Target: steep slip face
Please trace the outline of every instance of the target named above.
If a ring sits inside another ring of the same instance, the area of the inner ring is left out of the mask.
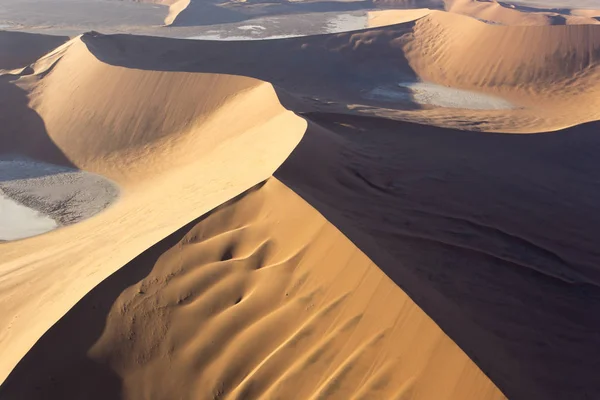
[[[288,155],[304,133],[306,123],[280,105],[271,85],[248,78],[209,74],[178,73],[137,70],[104,64],[87,51],[86,46],[78,39],[42,59],[31,68],[34,74],[1,78],[0,98],[12,107],[0,110],[0,117],[6,128],[0,136],[2,151],[62,165],[71,165],[109,178],[122,190],[119,200],[103,213],[74,225],[33,238],[1,245],[0,282],[0,381],[4,378],[40,336],[93,287],[144,250],[195,218],[267,178]]]
[[[477,364],[508,397],[515,400],[592,399],[600,397],[600,388],[597,377],[600,343],[597,333],[600,329],[600,256],[595,239],[600,235],[599,226],[600,179],[596,161],[600,146],[596,123],[579,126],[563,132],[521,136],[456,131],[384,120],[340,115],[310,114],[311,124],[301,143],[274,175],[310,203],[362,250],[428,314]]]
[[[148,397],[159,399],[246,399],[269,398],[300,399],[329,399],[498,400],[505,398],[489,380],[427,316],[354,245],[297,195],[273,178],[220,207],[148,250],[96,287],[39,340],[0,389],[0,399],[30,398],[138,399]]]

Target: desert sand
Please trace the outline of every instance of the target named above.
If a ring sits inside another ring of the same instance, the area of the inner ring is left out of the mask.
[[[0,322],[0,399],[422,399],[594,399],[600,395],[596,374],[600,353],[597,237],[600,233],[598,151],[600,32],[591,10],[568,12],[487,2],[411,2],[397,10],[365,12],[369,28],[356,31],[272,40],[216,41],[91,32],[71,37],[0,31],[0,206],[9,216],[0,225]],[[320,2],[274,6],[199,3],[192,0],[150,4],[170,11],[164,30],[186,28],[206,6],[227,20],[321,8]],[[361,8],[360,4],[337,5],[341,9]]]

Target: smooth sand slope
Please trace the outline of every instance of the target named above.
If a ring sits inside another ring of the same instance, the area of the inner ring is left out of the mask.
[[[151,248],[95,288],[38,342],[0,389],[0,398],[66,398],[255,399],[259,398],[310,399],[504,399],[503,395],[461,350],[424,313],[357,248],[301,198],[273,178],[219,208]]]
[[[597,205],[600,200],[600,176],[596,161],[600,146],[597,123],[578,126],[564,131],[534,135],[506,135],[452,130],[373,118],[326,114],[309,114],[309,129],[300,144],[274,175],[311,204],[361,249],[429,315],[477,364],[509,399],[594,399],[600,397],[596,371],[600,357],[600,338],[595,334],[600,328],[600,273],[597,267],[600,259],[595,239],[600,233]]]
[[[60,165],[70,165],[108,177],[119,186],[121,197],[116,203],[95,218],[33,238],[1,245],[2,261],[0,280],[0,376],[4,377],[42,334],[78,300],[107,276],[152,245],[195,218],[268,177],[296,145],[307,123],[281,107],[271,85],[248,78],[206,74],[142,71],[106,65],[89,52],[81,39],[77,38],[29,68],[33,74],[20,77],[10,75],[0,76],[2,100],[11,107],[2,110],[0,150]]]

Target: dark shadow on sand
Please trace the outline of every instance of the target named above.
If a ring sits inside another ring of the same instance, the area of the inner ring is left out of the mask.
[[[584,124],[560,132],[532,135],[510,135],[467,132],[381,119],[330,114],[309,114],[309,128],[303,140],[274,175],[306,200],[356,244],[433,319],[458,344],[511,400],[600,399],[600,252],[597,241],[600,236],[600,148],[599,123]]]
[[[363,91],[392,82],[408,82],[417,80],[416,74],[409,65],[401,49],[402,45],[401,36],[411,32],[414,22],[401,25],[334,34],[260,41],[200,41],[126,35],[105,35],[89,33],[82,36],[82,40],[93,55],[101,61],[111,65],[144,70],[213,73],[246,76],[269,82],[274,85],[285,107],[290,94],[303,99],[314,97],[344,104],[371,104],[363,95]],[[421,106],[414,104],[402,108],[415,109]]]
[[[18,77],[13,75],[2,75],[0,79],[0,158],[24,157],[72,168],[76,168],[51,139],[48,134],[44,122],[37,112],[29,107],[29,100],[25,91],[17,86],[15,82]]]

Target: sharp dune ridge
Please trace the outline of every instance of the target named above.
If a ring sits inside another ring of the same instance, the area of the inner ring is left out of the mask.
[[[511,399],[578,398],[595,398],[599,392],[595,374],[598,357],[598,337],[589,334],[600,327],[595,311],[600,295],[596,261],[599,255],[593,238],[597,236],[598,223],[594,208],[600,195],[595,161],[600,141],[597,137],[597,122],[554,133],[520,136],[457,131],[365,117],[327,114],[309,114],[310,127],[299,145],[274,175],[311,204],[360,248],[395,282],[411,296]],[[308,158],[317,174],[303,173]],[[570,197],[574,191],[582,193],[581,197]]]
[[[0,389],[0,397],[55,398],[143,398],[149,395],[160,398],[335,398],[384,399],[409,397],[415,399],[504,399],[503,395],[457,346],[396,286],[368,258],[311,207],[273,177],[234,200],[222,206],[163,242],[152,247],[98,286],[42,337]],[[83,320],[88,321],[76,342],[62,340]]]
[[[166,398],[513,399],[596,398],[600,393],[596,380],[598,315],[597,228],[598,175],[594,166],[597,152],[598,26],[590,24],[550,25],[539,23],[498,26],[454,13],[425,9],[414,13],[373,13],[374,28],[352,32],[256,42],[217,42],[89,33],[73,38],[27,38],[41,42],[0,69],[0,155],[14,155],[102,175],[118,186],[120,196],[111,207],[93,217],[43,235],[1,244],[0,285],[0,398]],[[503,110],[448,108],[422,103],[401,86],[409,81],[494,96],[515,105]],[[390,100],[371,95],[377,90],[397,96]]]

